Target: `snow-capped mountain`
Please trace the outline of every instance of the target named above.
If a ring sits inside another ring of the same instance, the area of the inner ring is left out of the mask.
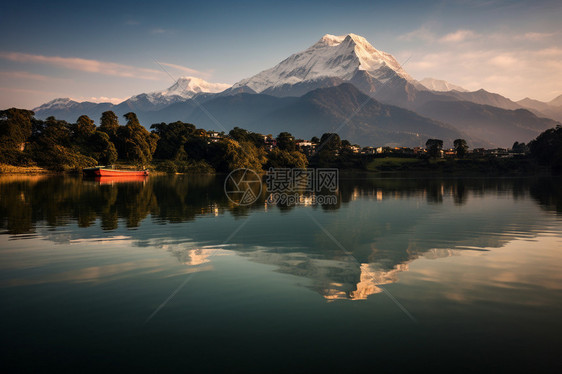
[[[427,77],[418,82],[428,89],[434,91],[445,92],[455,90],[461,92],[467,92],[469,91],[460,86],[450,83],[446,81]]]
[[[199,94],[210,93],[218,93],[227,89],[232,85],[220,83],[211,83],[199,78],[193,77],[181,77],[171,86],[164,90],[138,94],[114,106],[117,107],[128,108],[131,110],[156,110],[177,102],[188,100]],[[95,105],[96,103],[87,102],[78,102],[68,98],[58,98],[33,109],[33,111],[41,113],[57,111],[58,110],[68,110],[74,107],[79,107],[85,104]],[[100,105],[105,107],[114,105],[110,103],[97,103]]]
[[[192,98],[197,94],[206,93],[216,93],[221,92],[229,88],[232,85],[220,83],[211,83],[199,78],[193,77],[181,77],[170,87],[162,91],[157,91],[136,95],[127,100],[130,104],[141,102],[148,101],[149,103],[159,107],[171,104],[172,103]]]
[[[349,82],[355,83],[359,78],[363,81],[358,86],[364,85],[366,79],[370,87],[366,90],[372,92],[389,80],[398,77],[412,84],[420,89],[425,89],[419,83],[404,71],[396,59],[390,54],[376,49],[363,37],[353,34],[338,36],[326,34],[315,44],[304,51],[292,55],[271,69],[265,70],[254,76],[243,80],[233,85],[232,90],[248,88],[258,93],[266,93],[278,96],[293,96],[295,88],[299,88],[300,92],[304,86],[307,92],[312,89]]]
[[[165,90],[152,92],[146,94],[148,99],[152,102],[157,103],[164,101],[166,102],[177,101],[177,98],[188,99],[200,93],[216,93],[224,91],[232,85],[219,83],[211,83],[199,78],[193,77],[181,77],[171,86]]]
[[[38,107],[33,109],[33,111],[50,110],[56,110],[65,109],[74,105],[78,104],[78,102],[74,101],[69,98],[58,98],[53,100],[52,100]]]
[[[57,99],[35,109],[37,118],[43,119],[51,116],[71,122],[84,114],[97,121],[104,111],[112,110],[120,117],[132,110],[147,129],[153,123],[181,121],[193,123],[204,128],[216,128],[217,118],[226,130],[237,126],[263,133],[277,133],[288,130],[298,137],[320,136],[324,131],[333,131],[347,118],[352,118],[341,134],[358,144],[422,144],[424,137],[450,138],[454,136],[464,138],[482,146],[510,146],[515,141],[528,141],[544,130],[555,126],[556,122],[544,117],[559,118],[558,106],[551,112],[522,110],[522,105],[500,95],[482,90],[469,92],[447,82],[434,79],[425,81],[427,88],[408,74],[392,55],[375,49],[365,38],[354,34],[336,36],[327,34],[308,49],[292,55],[272,68],[240,81],[230,88],[225,84],[217,84],[191,77],[181,78],[168,89],[136,95],[117,105],[106,103],[76,102],[69,99]],[[360,113],[356,113],[358,101],[364,103]],[[561,99],[557,98],[547,105],[558,104]],[[392,105],[408,111],[391,110]],[[415,117],[416,112],[427,118]],[[477,139],[486,139],[486,144],[482,143]]]

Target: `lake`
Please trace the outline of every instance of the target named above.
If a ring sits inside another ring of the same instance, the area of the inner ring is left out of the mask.
[[[336,205],[313,205],[306,199],[299,205],[267,204],[263,192],[252,206],[235,205],[224,193],[224,176],[151,176],[144,181],[100,181],[58,176],[0,176],[0,317],[3,372],[50,370],[96,371],[135,370],[139,371],[318,372],[387,372],[412,370],[558,372],[562,371],[562,179],[552,178],[431,178],[340,177]]]

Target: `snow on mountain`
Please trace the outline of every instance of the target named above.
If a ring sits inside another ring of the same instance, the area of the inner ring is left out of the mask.
[[[292,55],[271,69],[265,70],[254,76],[236,83],[231,90],[247,87],[258,93],[274,89],[281,86],[302,84],[309,81],[321,81],[330,78],[337,78],[343,81],[351,81],[361,71],[366,72],[370,78],[376,79],[379,83],[383,83],[397,75],[409,82],[419,86],[417,82],[402,69],[400,65],[392,55],[376,49],[363,37],[353,34],[338,36],[327,34],[320,39],[317,43],[304,51]]]
[[[129,101],[133,103],[141,99],[146,100],[155,105],[162,105],[184,100],[189,99],[200,93],[215,93],[222,92],[231,86],[229,84],[217,83],[211,83],[199,78],[193,77],[181,77],[171,86],[165,90],[161,91],[156,91],[131,97]]]
[[[33,109],[34,112],[42,110],[54,110],[65,109],[76,104],[78,104],[78,102],[74,101],[69,98],[57,98],[55,99],[50,101],[40,106]]]
[[[226,90],[231,85],[220,83],[211,83],[199,78],[193,77],[181,77],[171,86],[164,90],[138,94],[120,103],[115,107],[123,107],[132,110],[156,110],[176,102],[183,101],[194,97],[195,95],[205,93],[217,93]],[[87,102],[78,102],[68,98],[57,98],[34,109],[35,112],[44,113],[60,110],[68,110],[81,104],[96,104]],[[110,103],[98,103],[104,106],[113,105]]]
[[[446,81],[427,77],[418,82],[428,89],[434,91],[445,92],[455,90],[461,92],[469,92],[462,87],[452,84]]]

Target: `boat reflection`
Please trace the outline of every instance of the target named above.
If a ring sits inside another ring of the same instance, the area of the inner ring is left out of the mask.
[[[92,179],[97,183],[101,185],[112,185],[118,183],[129,183],[142,182],[146,182],[149,176],[137,175],[121,175],[119,176],[97,176]]]

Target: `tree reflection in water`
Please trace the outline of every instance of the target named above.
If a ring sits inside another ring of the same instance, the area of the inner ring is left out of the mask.
[[[99,219],[101,228],[108,230],[116,229],[122,219],[127,228],[135,228],[150,215],[157,222],[164,224],[190,221],[201,215],[230,213],[235,216],[244,216],[255,210],[263,210],[267,193],[265,189],[256,203],[250,206],[237,206],[228,200],[223,191],[223,175],[177,175],[152,177],[140,182],[127,182],[108,184],[73,177],[53,176],[0,176],[0,227],[10,234],[23,234],[33,232],[39,221],[50,227],[63,226],[75,221],[81,227],[89,227]],[[562,193],[559,179],[548,178],[528,179],[474,179],[359,179],[341,180],[337,196],[338,204],[321,206],[325,210],[337,210],[357,197],[392,198],[397,199],[423,195],[429,204],[442,204],[444,195],[452,196],[454,203],[458,205],[466,204],[470,196],[483,196],[487,194],[510,194],[515,200],[530,194],[542,208],[562,214]],[[294,209],[295,205],[277,204],[277,210],[288,211]]]

